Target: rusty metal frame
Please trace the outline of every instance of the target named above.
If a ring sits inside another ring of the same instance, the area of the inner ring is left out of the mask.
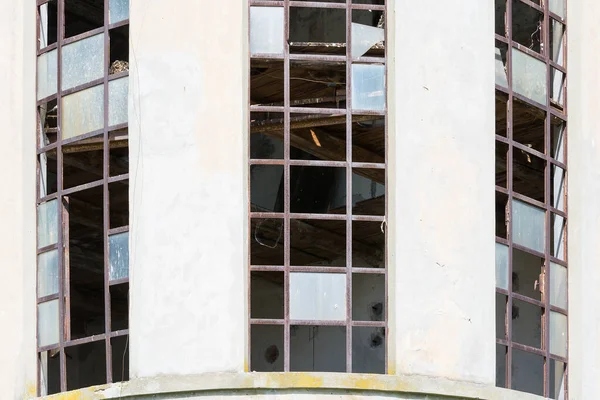
[[[284,221],[283,244],[284,248],[283,265],[251,265],[251,240],[248,244],[248,320],[247,347],[248,370],[252,370],[251,359],[251,330],[254,325],[283,326],[283,372],[290,372],[290,326],[346,326],[346,372],[352,373],[352,327],[377,327],[385,329],[385,360],[384,371],[388,371],[388,302],[387,229],[384,230],[385,242],[384,260],[385,268],[357,268],[352,265],[352,222],[357,221],[379,222],[384,227],[387,222],[388,196],[388,181],[387,166],[388,162],[387,71],[387,50],[382,57],[352,57],[351,52],[352,10],[382,11],[387,21],[386,5],[355,4],[350,0],[341,3],[283,0],[278,1],[248,0],[248,6],[282,7],[284,11],[284,39],[283,54],[249,54],[249,59],[267,59],[284,61],[284,101],[282,106],[250,105],[250,86],[247,101],[249,112],[263,112],[283,113],[284,141],[284,159],[251,159],[249,145],[247,151],[249,161],[248,166],[259,165],[283,165],[284,195],[284,212],[252,212],[250,198],[248,202],[248,237],[251,238],[252,219],[278,219]],[[289,281],[291,272],[326,272],[346,274],[346,320],[340,321],[305,320],[294,320],[290,318],[290,296]],[[346,214],[292,213],[290,205],[290,166],[346,167]],[[290,54],[289,29],[290,7],[341,9],[346,10],[346,55],[311,54]],[[297,219],[344,221],[346,225],[346,265],[342,267],[304,266],[292,266],[290,260],[290,222]],[[315,108],[294,106],[290,99],[290,61],[308,61],[321,62],[343,62],[346,66],[346,108]],[[290,158],[291,113],[296,114],[320,114],[345,116],[346,140],[345,161],[307,160],[295,160]],[[352,162],[352,115],[384,116],[385,120],[385,163],[370,163]],[[260,271],[284,272],[284,310],[283,319],[267,319],[251,318],[251,273]],[[355,63],[385,65],[386,104],[383,111],[352,110],[352,66]],[[385,170],[385,215],[352,215],[352,177],[354,168]],[[353,273],[383,275],[385,284],[383,321],[353,321],[352,316],[352,283]],[[388,39],[387,22],[384,25],[384,41]],[[250,174],[247,183],[250,192]]]
[[[564,387],[564,398],[568,400],[568,347],[566,357],[551,354],[549,350],[550,333],[549,318],[551,310],[568,316],[567,310],[550,305],[550,262],[567,267],[568,252],[567,237],[568,186],[567,155],[568,137],[566,80],[567,82],[567,16],[566,3],[563,18],[549,11],[549,5],[546,0],[539,5],[527,0],[506,0],[504,20],[505,26],[505,36],[495,34],[496,41],[507,45],[506,61],[507,81],[507,88],[495,84],[496,91],[507,94],[506,137],[496,134],[495,141],[506,144],[508,149],[506,170],[507,188],[495,186],[496,193],[507,195],[506,218],[506,238],[496,237],[496,242],[508,246],[508,291],[497,287],[495,292],[506,296],[505,322],[504,339],[496,338],[497,345],[501,345],[506,349],[504,387],[512,389],[512,378],[513,348],[543,357],[544,367],[543,396],[550,397],[550,364],[552,360],[564,363],[563,383]],[[546,104],[541,104],[514,92],[512,82],[512,49],[517,49],[545,63],[546,69]],[[545,211],[545,243],[543,254],[515,243],[511,240],[512,226],[512,207],[513,199],[535,206]],[[537,201],[514,191],[513,184],[513,148],[542,159],[545,163],[544,176],[544,202]],[[543,297],[541,301],[513,292],[512,276],[513,270],[513,253],[514,249],[534,255],[544,260],[542,271]],[[544,133],[544,154],[515,141],[513,136],[514,108],[514,99],[545,112]],[[512,319],[513,299],[532,304],[542,309],[541,334],[541,348],[524,345],[514,341],[512,335]],[[543,22],[540,36],[541,54],[529,49],[513,40],[512,8],[517,1],[543,13]],[[564,221],[564,236],[563,240],[564,260],[552,256],[551,249],[552,214],[562,217]],[[564,29],[562,43],[563,61],[564,67],[553,61],[550,52],[550,29],[552,20],[561,23]],[[564,172],[563,192],[564,212],[553,207],[551,199],[552,166],[560,167]],[[563,163],[552,157],[552,118],[561,119],[563,126]],[[564,94],[562,110],[552,106],[552,68],[563,73],[562,90]]]
[[[51,0],[36,0],[37,56],[57,49],[57,93],[36,101],[36,115],[39,105],[56,100],[57,104],[57,141],[46,146],[41,140],[42,133],[39,119],[37,126],[36,206],[57,199],[59,208],[58,235],[57,243],[37,249],[37,255],[58,249],[59,293],[37,298],[36,304],[36,316],[38,304],[58,299],[59,303],[59,343],[43,346],[37,345],[37,394],[41,396],[41,353],[52,350],[58,352],[60,369],[60,391],[67,391],[67,382],[66,349],[70,347],[100,341],[105,341],[106,383],[113,382],[111,338],[129,335],[129,328],[116,331],[111,330],[111,304],[110,287],[119,284],[128,284],[128,278],[111,281],[109,275],[109,237],[114,234],[130,231],[128,226],[110,228],[110,206],[109,183],[122,182],[129,180],[129,173],[110,177],[110,136],[113,131],[127,128],[127,123],[109,126],[109,81],[130,75],[127,71],[110,75],[110,30],[129,25],[129,19],[112,24],[109,23],[109,1],[104,0],[104,26],[65,39],[65,0],[56,0],[57,8],[57,42],[40,49],[40,7]],[[104,333],[72,340],[70,333],[70,310],[69,221],[69,195],[87,190],[102,185],[104,260]],[[104,40],[104,72],[103,77],[67,90],[61,90],[62,54],[62,46],[102,33]],[[98,85],[104,85],[104,125],[102,129],[66,139],[61,139],[62,97]],[[103,146],[103,170],[101,179],[64,190],[63,146],[95,137],[101,138]],[[40,195],[40,170],[39,156],[50,151],[56,151],[57,162],[56,193]]]

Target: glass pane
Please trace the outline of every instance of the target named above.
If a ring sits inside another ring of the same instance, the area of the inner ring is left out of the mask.
[[[495,250],[496,268],[496,287],[503,289],[508,290],[508,246],[496,242]]]
[[[290,273],[290,318],[294,320],[346,320],[346,274],[324,273]]]
[[[545,211],[536,207],[518,200],[513,200],[512,205],[512,211],[513,215],[512,222],[512,238],[515,243],[540,252],[544,252],[544,248],[545,234],[544,230],[545,222]]]
[[[346,267],[346,221],[308,220],[292,219],[290,222],[290,264],[294,266],[331,266]]]
[[[550,359],[550,398],[557,400],[564,400],[564,381],[565,363],[552,359]]]
[[[63,139],[66,139],[104,128],[104,88],[102,84],[67,96],[62,98],[62,133]]]
[[[563,46],[564,30],[564,25],[556,20],[552,19],[551,22],[551,56],[553,61],[562,66],[564,66],[564,50]]]
[[[250,168],[250,189],[251,211],[264,211],[283,212],[283,194],[284,190],[283,185],[283,166],[277,165],[252,165]]]
[[[385,36],[384,29],[367,25],[356,23],[352,23],[352,47],[351,51],[353,57],[361,57],[370,49],[375,45],[383,41]]]
[[[251,224],[251,235],[250,239],[251,255],[251,265],[266,265],[279,266],[284,264],[284,237],[283,239],[284,223],[282,219],[252,219]]]
[[[546,106],[546,98],[547,92],[546,81],[547,71],[545,63],[527,54],[513,48],[512,50],[513,70],[513,87],[515,92]]]
[[[110,280],[116,280],[128,277],[129,257],[128,236],[129,232],[124,232],[122,233],[116,234],[109,236],[109,249],[110,253],[109,257],[110,267]]]
[[[62,90],[69,89],[92,81],[103,77],[104,67],[104,39],[103,34],[99,34],[67,45],[62,48]]]
[[[565,309],[567,308],[567,277],[568,275],[567,268],[558,264],[550,262],[550,267],[550,304]]]
[[[385,65],[352,64],[352,109],[357,110],[364,110],[383,111],[385,108]]]
[[[283,372],[284,368],[283,364],[284,354],[284,329],[283,325],[252,325],[250,335],[251,347],[251,361],[250,370],[261,372]]]
[[[58,239],[58,200],[53,200],[48,202],[40,204],[38,207],[38,214],[37,218],[38,228],[38,248],[40,248],[57,243]]]
[[[128,122],[128,77],[125,77],[110,81],[109,82],[109,126],[112,126]]]
[[[561,163],[565,163],[564,150],[564,129],[565,127],[563,123],[552,127],[552,157]]]
[[[385,353],[386,349],[385,328],[377,327],[353,327],[352,342],[352,373],[374,373],[385,374]]]
[[[260,319],[284,319],[284,272],[275,272],[251,271],[251,284],[250,288],[251,296],[251,318]]]
[[[383,321],[385,318],[385,276],[382,274],[364,274],[354,273],[352,279],[352,319],[355,321]]]
[[[552,214],[552,220],[551,243],[551,255],[561,260],[565,260],[565,250],[564,243],[565,245],[566,226],[564,218],[556,214]]]
[[[506,339],[506,316],[507,300],[507,296],[503,294],[496,293],[495,310],[495,318],[496,338],[501,339]]]
[[[53,50],[38,56],[37,62],[37,100],[56,94],[57,90],[57,71],[58,67],[57,62],[57,50]]]
[[[564,193],[565,185],[565,171],[561,168],[557,166],[553,165],[551,166],[552,172],[552,206],[564,212],[565,208],[564,203],[565,191]]]
[[[549,351],[553,354],[564,357],[566,357],[567,351],[567,316],[556,312],[550,311],[550,338]]]
[[[495,50],[495,83],[505,88],[508,88],[507,75],[504,58],[502,56],[500,48],[496,47]]]
[[[38,305],[38,345],[41,347],[58,343],[59,341],[59,309],[58,298]]]
[[[562,107],[564,104],[564,91],[565,87],[564,82],[564,76],[563,72],[553,68],[551,68],[551,97],[552,101]]]
[[[544,361],[543,357],[535,354],[515,349],[512,349],[512,364],[511,368],[512,384],[512,389],[542,396],[544,389]]]
[[[513,341],[523,345],[530,346],[541,349],[542,308],[527,302],[519,300],[513,298],[512,315],[512,337]]]
[[[506,387],[506,359],[507,347],[502,345],[496,344],[496,387]]]
[[[58,250],[52,250],[48,252],[38,255],[38,262],[37,287],[38,297],[42,297],[58,293],[59,289],[58,258]]]
[[[549,3],[549,11],[556,14],[562,18],[564,18],[564,13],[565,9],[564,0],[550,0]]]
[[[129,0],[109,0],[109,23],[112,24],[125,20],[129,18]]]
[[[279,54],[283,53],[284,30],[284,11],[282,7],[250,7],[250,52],[252,55],[257,54]]]
[[[290,371],[346,372],[346,328],[342,326],[290,326]]]

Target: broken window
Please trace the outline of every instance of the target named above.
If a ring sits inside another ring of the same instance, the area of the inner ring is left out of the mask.
[[[385,5],[383,0],[346,2],[338,1],[321,2],[317,8],[310,2],[265,3],[250,0],[250,210],[249,233],[250,270],[250,371],[323,371],[386,373],[387,294],[386,241],[386,96]]]
[[[565,388],[567,361],[567,283],[566,232],[567,220],[566,191],[567,169],[565,153],[566,133],[565,85],[566,67],[564,56],[566,52],[564,15],[565,1],[559,0],[546,2],[519,0],[496,0],[496,53],[495,57],[496,81],[496,327],[497,356],[496,385],[561,400],[566,396]]]
[[[63,391],[128,379],[128,305],[129,301],[128,186],[128,125],[127,121],[128,75],[128,0],[38,0],[37,119],[37,341],[39,377],[38,395],[47,395]]]

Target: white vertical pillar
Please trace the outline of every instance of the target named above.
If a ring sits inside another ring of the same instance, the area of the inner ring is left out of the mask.
[[[130,317],[131,377],[142,377],[160,374],[185,374],[215,371],[243,371],[245,367],[245,346],[247,335],[247,292],[246,281],[247,259],[247,97],[248,93],[247,2],[240,0],[213,1],[175,0],[171,1],[131,1],[130,59],[131,67],[129,107],[131,263]]]
[[[600,130],[598,126],[600,101],[600,37],[596,34],[600,3],[593,0],[569,0],[568,5],[568,50],[567,54],[568,110],[567,138],[568,146],[568,261],[569,295],[568,299],[569,317],[569,344],[568,351],[569,361],[568,372],[569,400],[581,400],[597,397],[600,392],[600,362],[600,268]]]
[[[494,6],[492,0],[447,0],[434,2],[416,1],[389,2],[390,14],[388,35],[391,65],[389,71],[389,150],[390,238],[389,242],[390,292],[390,372],[429,375],[490,384],[494,383],[495,365],[494,184],[495,180],[494,147],[495,104],[494,97]]]
[[[0,341],[4,346],[0,354],[0,398],[17,399],[36,396],[36,223],[35,202],[36,174],[35,170],[36,138],[35,84],[36,54],[35,1],[17,2],[4,1],[0,3],[0,114],[3,127],[0,131],[0,269],[2,275],[0,286]]]

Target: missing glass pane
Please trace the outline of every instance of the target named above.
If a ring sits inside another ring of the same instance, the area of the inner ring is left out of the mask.
[[[57,35],[58,1],[56,0],[50,0],[50,1],[38,7],[39,19],[39,38],[38,36],[39,48],[42,49],[57,42]]]
[[[345,54],[346,32],[346,10],[342,9],[314,8],[300,7],[290,7],[289,16],[289,29],[290,53],[308,53]]]
[[[519,300],[513,298],[512,315],[512,340],[517,343],[541,349],[542,308],[533,304]]]
[[[513,190],[518,193],[541,202],[545,202],[545,173],[546,161],[543,159],[525,150],[513,148]]]
[[[386,193],[385,186],[385,169],[353,169],[352,190],[352,200],[353,206],[352,213],[355,215],[360,215],[385,216],[385,197]]]
[[[385,163],[385,117],[374,117],[371,119],[364,116],[353,116],[352,133],[352,161],[354,162]]]
[[[346,264],[346,221],[318,220],[302,220],[292,219],[290,222],[290,264],[296,266],[333,266],[344,267]]]
[[[507,189],[507,181],[508,177],[507,173],[508,169],[508,144],[496,140],[495,153],[495,167],[496,185]]]
[[[342,115],[302,114],[292,114],[290,123],[291,129],[291,150],[290,155],[291,159],[313,160],[336,161],[346,161],[346,117]]]
[[[56,151],[48,151],[50,152],[41,153],[38,157],[38,169],[39,199],[51,194],[56,193],[57,189],[57,166]]]
[[[129,380],[129,350],[130,344],[129,339],[129,335],[122,336],[111,338],[112,356],[112,364],[113,382],[121,382]]]
[[[84,1],[78,0],[64,0],[65,18],[65,37],[67,38],[81,34],[94,29],[102,27],[104,24],[104,0],[88,0]]]
[[[250,159],[283,159],[284,154],[283,133],[283,126],[284,122],[283,113],[266,113],[252,112],[250,122]]]
[[[252,211],[279,212],[283,212],[283,166],[263,165],[252,165],[250,168],[250,189],[251,207]]]
[[[65,351],[67,355],[66,360],[67,373],[69,378],[67,381],[67,390],[73,390],[106,383],[106,343],[102,340],[75,346],[65,348]]]
[[[290,169],[291,176],[290,181],[290,205],[292,213],[318,213],[345,214],[346,210],[346,199],[345,168],[305,166],[291,166]]]
[[[496,293],[496,303],[495,301],[496,309],[495,319],[496,335],[496,339],[506,339],[506,322],[507,314],[506,316],[507,304],[507,296],[503,294]]]
[[[556,214],[552,213],[551,216],[551,225],[552,227],[550,232],[551,236],[551,255],[561,260],[566,260],[565,255],[566,229],[566,223],[564,218]]]
[[[95,137],[72,143],[68,145],[63,145],[63,185],[64,189],[71,188],[103,179],[103,165],[104,145],[102,136],[95,136]]]
[[[370,268],[384,268],[385,264],[385,229],[383,224],[379,222],[372,222],[352,221],[352,248],[353,252],[352,257],[352,263],[353,267]]]
[[[512,36],[513,40],[530,49],[538,53],[541,51],[543,19],[544,14],[520,1],[512,1]]]
[[[129,316],[129,283],[125,282],[117,285],[110,285],[111,309],[111,331],[114,332],[128,328]]]
[[[282,61],[274,60],[252,59],[250,70],[250,104],[255,105],[284,106],[284,65]],[[260,126],[265,125],[264,129],[268,129],[275,133],[277,128],[281,137],[283,137],[283,114],[252,113],[251,120],[265,121]],[[296,79],[290,79],[290,85],[296,85],[296,90],[308,87],[312,89],[314,83],[304,79],[315,79],[308,77],[297,76]],[[316,87],[325,91],[326,86],[324,85]],[[251,125],[254,129],[257,125]],[[260,131],[255,129],[253,133]]]
[[[545,145],[545,123],[546,113],[538,108],[514,98],[513,103],[513,139],[522,144],[541,153],[544,153]]]
[[[541,290],[543,283],[543,277],[544,259],[513,247],[513,258],[512,289],[514,293],[518,293],[536,300],[543,300]]]

